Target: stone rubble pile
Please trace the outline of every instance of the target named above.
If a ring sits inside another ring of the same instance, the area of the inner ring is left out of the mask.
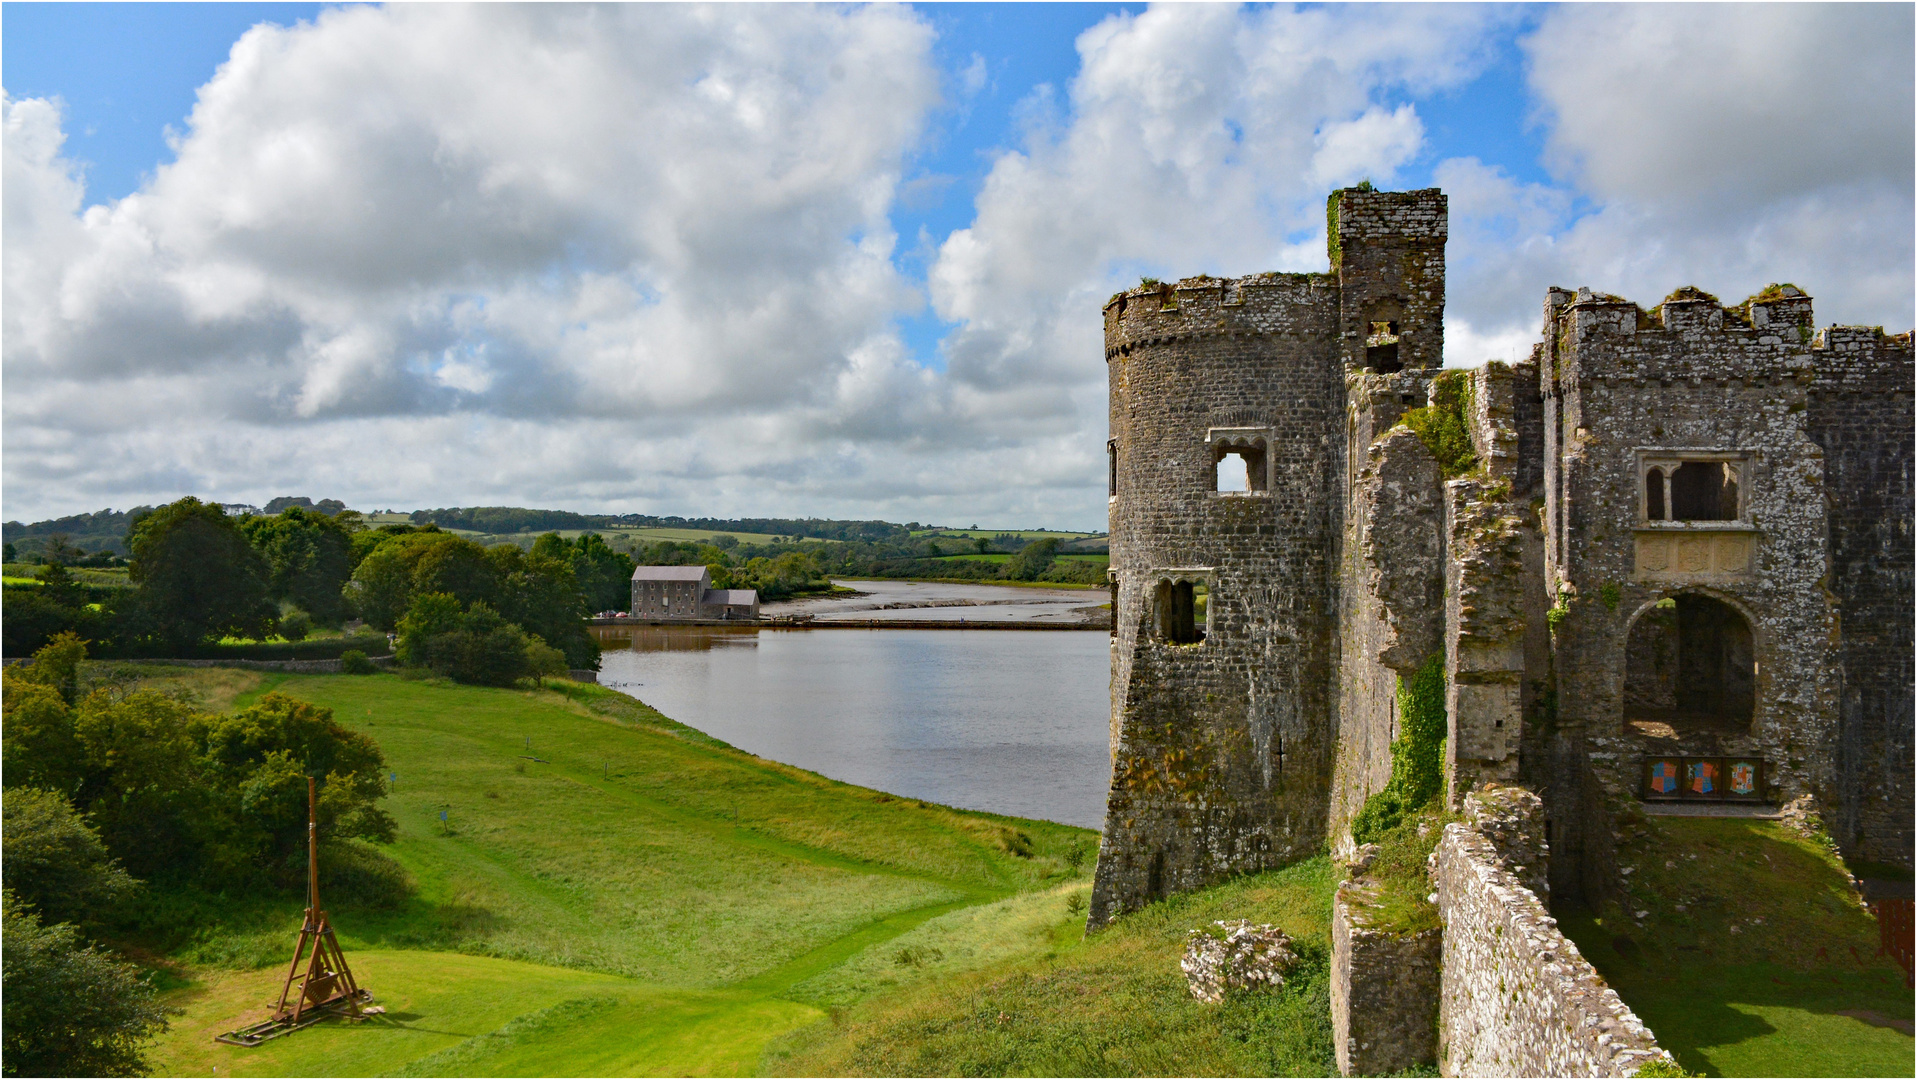
[[[1191,930],[1180,966],[1187,977],[1191,995],[1199,1001],[1220,1003],[1228,990],[1284,986],[1284,976],[1298,961],[1288,935],[1274,925],[1237,920],[1213,922],[1212,927]]]

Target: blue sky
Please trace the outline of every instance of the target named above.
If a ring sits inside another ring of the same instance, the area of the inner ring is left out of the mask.
[[[1453,201],[1446,362],[1522,355],[1546,284],[1589,284],[1649,301],[1687,282],[1735,299],[1774,279],[1804,282],[1829,320],[1908,326],[1911,319],[1910,8],[1893,5],[1710,7],[922,5],[911,8],[342,8],[300,4],[7,4],[0,12],[0,64],[7,94],[6,517],[28,517],[195,494],[239,502],[293,493],[379,506],[498,503],[671,513],[799,513],[1101,527],[1103,414],[1097,302],[1135,277],[1323,268],[1323,192],[1364,177],[1392,187],[1444,186]]]
[[[8,92],[16,97],[58,97],[67,105],[68,153],[86,164],[87,204],[114,201],[136,191],[161,162],[172,160],[168,134],[184,130],[198,90],[227,58],[234,41],[254,24],[311,22],[326,5],[297,3],[9,3],[4,7],[4,65]],[[1079,68],[1074,41],[1081,32],[1115,13],[1144,11],[1146,4],[1061,3],[918,4],[939,35],[933,54],[946,82],[947,105],[933,113],[931,129],[909,158],[911,190],[890,215],[902,244],[896,261],[908,275],[921,280],[934,251],[917,242],[922,235],[935,244],[970,221],[977,191],[990,169],[995,151],[1021,143],[1019,112],[1037,94],[1065,89]],[[1528,122],[1522,58],[1514,43],[1527,24],[1522,18],[1505,27],[1489,45],[1497,56],[1475,80],[1419,101],[1429,145],[1404,176],[1406,186],[1429,186],[1431,165],[1450,157],[1475,156],[1527,182],[1544,182],[1539,125]],[[944,366],[938,343],[954,326],[929,310],[895,320],[915,356],[936,369]],[[1385,99],[1395,106],[1410,98],[1401,92]],[[967,85],[977,72],[984,77],[976,92]],[[1175,276],[1181,267],[1153,268]]]

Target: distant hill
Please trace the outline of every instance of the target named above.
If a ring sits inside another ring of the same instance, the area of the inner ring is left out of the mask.
[[[0,539],[15,544],[24,553],[39,550],[39,542],[56,535],[64,535],[78,547],[89,552],[105,550],[123,556],[128,555],[125,538],[132,519],[154,508],[141,506],[124,511],[106,509],[90,514],[80,514],[27,524],[16,521],[8,521],[0,525]]]
[[[902,541],[921,526],[915,522],[903,525],[874,520],[859,521],[822,519],[728,519],[641,515],[595,515],[511,507],[474,507],[414,511],[411,516],[415,523],[497,534],[620,527],[692,529],[845,541]]]
[[[22,555],[38,551],[42,540],[61,534],[84,551],[109,551],[124,557],[130,555],[125,542],[132,520],[152,510],[153,506],[140,506],[123,511],[104,509],[95,513],[74,515],[27,524],[15,520],[0,524],[0,539],[16,545]],[[264,509],[265,514],[276,514],[286,508],[295,506],[330,515],[336,514],[348,508],[336,499],[313,500],[306,497],[283,496],[273,499]],[[226,504],[230,515],[240,504]]]
[[[624,528],[666,528],[855,542],[907,542],[913,533],[930,527],[917,522],[899,524],[878,520],[755,518],[729,519],[631,514],[609,515],[510,507],[452,507],[411,512],[413,522],[494,535],[569,530]],[[124,541],[133,518],[153,508],[144,506],[122,511],[107,510],[26,524],[16,521],[4,522],[4,541],[16,543],[23,554],[37,550],[44,538],[62,534],[82,549],[128,555]],[[262,511],[271,515],[295,506],[333,515],[347,508],[339,500],[281,496],[266,504]],[[1106,539],[1102,535],[1064,542],[1062,552],[1104,552]]]

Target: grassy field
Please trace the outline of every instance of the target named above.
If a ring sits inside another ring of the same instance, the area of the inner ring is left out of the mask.
[[[769,1073],[798,1075],[1335,1076],[1329,1017],[1328,924],[1336,876],[1329,860],[1321,857],[1166,901],[1120,920],[1088,940],[1060,931],[1042,953],[969,969],[962,959],[943,970],[929,969],[832,1016],[831,1024],[810,1025],[774,1041],[763,1066]],[[1292,935],[1303,962],[1278,992],[1234,994],[1216,1006],[1192,1000],[1177,964],[1188,931],[1219,918],[1276,923]],[[965,956],[959,947],[942,945],[963,931],[956,914],[927,924],[896,944],[924,955]]]
[[[1908,1031],[1914,1004],[1900,968],[1877,956],[1877,925],[1854,898],[1841,863],[1827,849],[1772,822],[1754,819],[1650,817],[1645,835],[1626,838],[1620,861],[1630,868],[1631,909],[1566,914],[1563,929],[1686,1070],[1709,1076],[1909,1076],[1917,1063]],[[1893,1017],[1906,1025],[1905,1032],[1886,1025]]]
[[[132,587],[126,567],[101,568],[82,567],[69,567],[68,572],[74,581],[81,584]],[[19,563],[6,563],[0,570],[6,584],[41,584],[36,576],[45,568],[43,564]]]
[[[238,903],[175,894],[168,908],[218,916],[166,943],[185,1019],[160,1044],[154,1060],[163,1074],[247,1071],[271,1074],[382,1072],[749,1073],[768,1038],[824,1015],[811,1000],[837,1003],[877,985],[889,942],[941,916],[1020,897],[1002,912],[1016,943],[1035,918],[1050,932],[1079,920],[1064,895],[1084,882],[1094,834],[1067,826],[951,810],[842,784],[742,753],[602,688],[565,683],[565,692],[468,688],[385,675],[296,677],[198,669],[151,672],[153,678],[202,693],[209,707],[234,708],[274,689],[333,708],[337,718],[377,739],[398,779],[387,806],[401,823],[401,839],[385,852],[417,886],[412,896],[383,904],[329,896],[348,955],[365,958],[364,980],[393,1012],[364,1028],[304,1033],[253,1051],[208,1045],[208,1030],[241,1025],[273,990],[297,919],[298,900]],[[364,1051],[343,1058],[330,1048],[341,1039]],[[1003,942],[974,954],[992,960],[1006,955]]]
[[[934,537],[969,538],[981,538],[990,539],[1000,536],[1015,536],[1028,541],[1055,538],[1066,541],[1104,535],[1097,533],[1019,529],[926,529],[914,531],[910,534],[916,538]]]

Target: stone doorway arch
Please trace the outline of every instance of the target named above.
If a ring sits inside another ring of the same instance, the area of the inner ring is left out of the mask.
[[[1678,739],[1749,734],[1756,715],[1757,641],[1750,619],[1736,605],[1698,590],[1683,590],[1659,599],[1638,612],[1627,630],[1622,701],[1627,732]]]

